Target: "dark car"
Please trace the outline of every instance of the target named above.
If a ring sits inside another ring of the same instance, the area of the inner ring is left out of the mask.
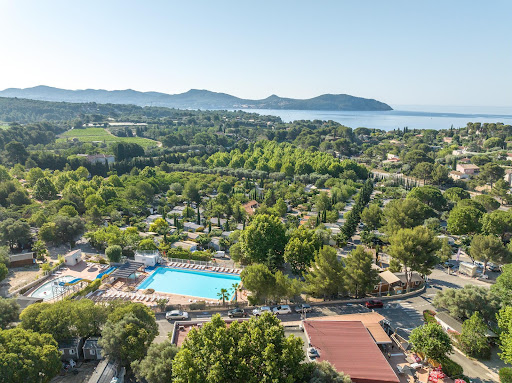
[[[365,303],[365,304],[367,308],[382,308],[383,306],[383,302],[378,300],[370,300]]]
[[[249,315],[244,311],[245,310],[240,308],[236,308],[232,310],[231,309],[228,313],[228,317],[230,318],[237,317],[246,317]]]

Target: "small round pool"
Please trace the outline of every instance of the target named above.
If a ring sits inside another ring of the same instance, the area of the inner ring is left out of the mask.
[[[55,283],[63,282],[67,282],[76,278],[72,276],[62,276],[45,283],[38,288],[30,294],[30,297],[41,298],[44,300],[49,300],[53,299],[57,297],[63,293],[63,288],[54,289],[53,287]]]

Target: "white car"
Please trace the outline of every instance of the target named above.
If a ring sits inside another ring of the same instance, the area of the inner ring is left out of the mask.
[[[259,316],[263,314],[265,312],[272,312],[271,308],[268,306],[261,306],[263,307],[255,308],[252,312],[252,314],[255,316]]]
[[[188,312],[186,312],[178,310],[174,310],[166,313],[166,319],[170,321],[173,320],[184,320],[189,319],[189,315]]]
[[[274,315],[290,314],[292,311],[289,305],[278,305],[280,306],[276,306],[273,310]]]

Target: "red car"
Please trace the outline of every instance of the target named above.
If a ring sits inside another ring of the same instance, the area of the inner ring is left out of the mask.
[[[378,300],[370,300],[365,303],[366,307],[370,309],[373,308],[382,308],[383,306],[383,302]]]

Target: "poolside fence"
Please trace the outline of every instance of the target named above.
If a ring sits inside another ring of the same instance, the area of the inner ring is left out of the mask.
[[[221,266],[219,264],[215,262],[205,261],[192,260],[188,259],[170,258],[165,258],[167,264],[175,262],[176,263],[190,264],[203,266],[210,267],[217,267]],[[246,266],[237,266],[236,268],[243,270]],[[235,268],[235,267],[234,266],[231,268]]]

